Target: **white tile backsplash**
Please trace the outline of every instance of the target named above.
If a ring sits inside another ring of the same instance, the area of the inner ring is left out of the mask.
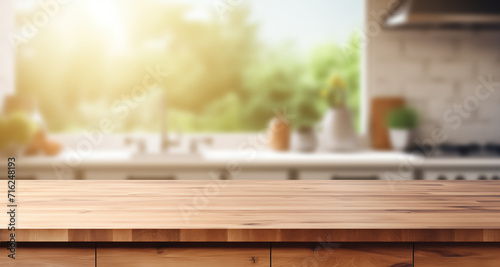
[[[376,68],[372,71],[375,73],[378,80],[396,81],[401,83],[408,80],[414,80],[422,78],[423,74],[423,66],[421,62],[411,61],[399,61],[398,59],[394,59],[390,61],[379,61]]]
[[[426,34],[421,35],[417,35],[416,37],[407,37],[402,39],[402,43],[404,48],[404,55],[406,58],[417,59],[421,60],[422,59],[445,59],[454,57],[457,53],[454,40],[446,38],[438,38],[432,37]]]
[[[403,96],[409,100],[416,99],[435,99],[442,100],[451,99],[454,94],[453,83],[450,81],[435,81],[422,79],[415,81],[409,81],[404,84]]]
[[[475,71],[474,72],[475,63],[472,63],[471,60],[464,60],[442,61],[434,59],[430,61],[428,73],[431,78],[436,78],[444,80],[463,81],[467,82],[473,79]]]
[[[375,50],[377,51],[375,55],[374,56],[378,59],[382,61],[387,60],[392,60],[400,58],[402,55],[402,45],[400,41],[399,43],[399,39],[393,38],[389,38],[386,40],[381,40],[380,42],[376,42],[369,45],[376,46]]]
[[[389,30],[382,29],[379,34],[371,37],[366,49],[366,80],[368,97],[395,96],[400,96],[405,98],[409,104],[419,111],[421,117],[420,138],[425,138],[435,127],[447,127],[443,117],[445,111],[455,105],[463,105],[467,98],[474,95],[476,88],[480,85],[478,77],[493,74],[493,80],[500,82],[500,30],[478,30],[460,29],[456,30],[436,29],[423,29]],[[449,135],[449,141],[462,142],[500,142],[500,87],[488,99],[479,101],[478,109],[471,112],[469,117],[463,119],[461,127],[456,130],[448,129]],[[367,23],[373,23],[373,18],[368,15],[372,13],[383,14],[387,9],[391,0],[366,0],[367,16]]]
[[[402,86],[401,83],[392,81],[382,80],[383,81],[378,81],[373,84],[374,89],[374,93],[373,96],[396,96],[400,95],[402,90]]]

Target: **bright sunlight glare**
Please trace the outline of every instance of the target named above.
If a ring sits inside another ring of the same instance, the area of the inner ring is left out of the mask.
[[[126,46],[127,42],[127,38],[125,26],[122,18],[118,14],[116,10],[117,8],[117,2],[112,0],[86,0],[85,3],[87,9],[89,13],[97,24],[103,28],[110,36],[112,40],[113,44],[112,46],[114,51],[123,52],[128,48]]]

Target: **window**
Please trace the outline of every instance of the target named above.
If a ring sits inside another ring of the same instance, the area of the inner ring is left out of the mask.
[[[329,76],[337,72],[348,84],[348,103],[360,128],[360,42],[357,33],[361,29],[363,14],[363,1],[323,0],[214,0],[199,1],[149,0],[126,1],[120,0],[45,1],[21,0],[16,2],[18,31],[14,40],[17,46],[17,92],[34,96],[50,132],[79,132],[96,126],[103,117],[113,121],[113,132],[159,132],[162,117],[167,117],[170,130],[187,132],[249,132],[262,130],[278,110],[286,112],[294,126],[313,125],[320,119],[327,106],[320,96],[320,89],[324,87]]]

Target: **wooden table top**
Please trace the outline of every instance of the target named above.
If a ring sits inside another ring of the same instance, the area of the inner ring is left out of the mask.
[[[500,181],[217,181],[17,181],[16,199],[17,203],[17,241],[47,242],[52,241],[135,241],[224,242],[228,241],[249,242],[257,241],[272,242],[319,241],[323,240],[367,242],[436,241],[500,241]],[[0,241],[8,241],[8,214],[3,211],[0,215]],[[2,205],[7,208],[7,181],[4,180]]]

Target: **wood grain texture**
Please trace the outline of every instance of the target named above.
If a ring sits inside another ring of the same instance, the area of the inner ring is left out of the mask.
[[[409,267],[413,266],[413,243],[371,243],[367,244],[353,243],[336,243],[320,242],[322,243],[274,244],[272,246],[272,267],[300,267],[305,266],[328,267],[379,267],[386,266]]]
[[[342,242],[500,242],[500,181],[268,181],[144,181],[18,181],[17,197],[18,205],[17,235],[20,242],[225,242],[315,242],[320,238]],[[0,214],[0,241],[7,241],[7,213]],[[6,198],[2,198],[0,204],[6,206]]]
[[[3,253],[0,257],[0,266],[5,267],[69,267],[95,267],[95,248],[94,244],[26,244],[18,243],[15,260],[8,258],[7,243],[2,243],[1,245]]]
[[[456,267],[475,267],[479,266],[484,267],[496,267],[500,266],[500,244],[496,243],[478,243],[474,244],[468,243],[456,243],[452,244],[442,243],[433,244],[425,243],[415,243],[414,261],[415,267],[447,267],[451,266]]]
[[[370,127],[371,145],[373,149],[380,150],[389,150],[392,146],[390,142],[389,133],[387,123],[387,117],[391,110],[395,108],[401,107],[405,105],[405,99],[398,97],[382,97],[378,98],[373,98],[371,102],[370,119]]]
[[[144,266],[153,267],[162,267],[166,266],[185,267],[199,266],[210,267],[231,267],[235,266],[242,267],[270,267],[270,245],[254,243],[252,244],[238,244],[234,243],[222,245],[210,244],[210,246],[197,244],[185,244],[130,244],[126,245],[122,244],[98,244],[97,251],[97,266],[116,267],[140,267]]]

